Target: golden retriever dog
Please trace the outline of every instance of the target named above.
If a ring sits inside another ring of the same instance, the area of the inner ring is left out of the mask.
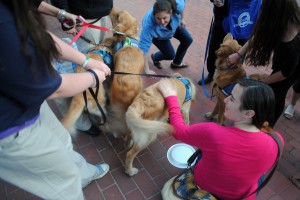
[[[110,100],[110,103],[107,107],[107,122],[102,130],[105,132],[111,132],[116,137],[123,137],[128,131],[125,119],[125,113],[128,107],[132,102],[135,97],[139,94],[143,87],[142,80],[141,76],[135,75],[114,74],[110,88],[109,96]],[[115,52],[114,57],[114,72],[124,72],[128,73],[139,74],[143,71],[144,67],[144,57],[142,52],[136,45],[131,45],[127,44],[123,46]],[[125,35],[114,34],[114,37],[117,38],[117,44],[114,46],[119,46],[119,43],[124,43],[124,41],[133,40],[137,39],[138,28],[137,27],[137,20],[131,15],[126,11],[118,11],[114,8],[110,14],[112,22],[113,27],[116,31],[124,33]]]
[[[118,41],[122,41],[126,39],[126,37],[128,37],[138,39],[137,35],[138,31],[138,22],[130,13],[125,10],[118,10],[115,8],[113,8],[110,13],[109,16],[110,16],[112,25],[114,30],[124,34],[114,34],[114,36],[116,36]]]
[[[224,119],[225,105],[224,100],[226,97],[231,95],[231,92],[236,82],[240,79],[246,77],[246,73],[241,62],[234,66],[229,66],[227,60],[228,56],[238,51],[241,47],[236,40],[234,40],[232,36],[229,32],[224,38],[223,42],[220,46],[220,48],[215,52],[217,57],[215,64],[216,68],[214,77],[213,90],[217,99],[217,102],[212,112],[205,113],[205,117],[210,120],[214,120],[217,119],[217,124],[224,124]],[[249,76],[251,78],[259,80],[267,76],[263,74],[253,74]]]
[[[148,145],[156,139],[158,134],[171,134],[172,130],[172,126],[167,122],[169,116],[168,109],[163,96],[158,90],[158,84],[160,83],[155,83],[142,91],[134,100],[133,102],[129,107],[126,113],[126,121],[129,128],[131,132],[131,138],[133,145],[131,149],[127,153],[125,164],[125,173],[132,176],[138,173],[138,169],[133,167],[133,161],[139,152],[148,147]],[[184,118],[186,124],[189,124],[189,113],[191,104],[191,100],[195,100],[195,87],[191,80],[181,77],[183,76],[178,75],[178,78],[173,78],[169,79],[175,87],[176,86],[179,104],[181,105],[181,111]]]
[[[67,130],[71,133],[75,132],[75,124],[77,120],[85,109],[85,102],[82,94],[78,94],[72,98],[70,105],[67,112],[63,118],[61,120],[62,123]],[[107,38],[98,46],[96,46],[92,49],[90,51],[87,55],[91,58],[104,62],[105,58],[105,56],[110,56],[112,60],[112,56],[113,52],[110,46],[112,46],[115,40],[114,38]],[[88,109],[89,113],[101,118],[103,117],[102,114],[98,108],[96,104],[96,102],[88,90],[86,90],[87,100]],[[106,102],[104,84],[99,84],[99,90],[98,94],[97,99],[100,105],[104,112],[105,112],[105,106]],[[85,72],[87,71],[84,69],[79,65],[77,65],[75,71],[76,73],[80,73]],[[93,91],[96,92],[96,88],[94,88]]]

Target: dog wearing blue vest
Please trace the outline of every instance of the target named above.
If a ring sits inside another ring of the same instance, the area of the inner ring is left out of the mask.
[[[237,52],[241,47],[236,40],[234,40],[232,35],[229,32],[224,38],[223,43],[221,44],[219,49],[215,51],[217,58],[215,63],[216,69],[214,75],[213,88],[213,92],[216,96],[217,100],[216,104],[212,112],[208,112],[204,115],[207,119],[215,121],[219,124],[223,124],[225,119],[224,115],[225,109],[225,105],[224,100],[226,97],[231,95],[231,91],[238,80],[242,78],[250,78],[258,80],[262,79],[268,75],[262,74],[253,74],[248,77],[246,75],[246,71],[241,63],[233,66],[229,66],[227,60],[228,56],[232,54]]]
[[[133,102],[129,107],[126,113],[126,121],[129,128],[131,132],[127,134],[131,136],[126,138],[130,139],[127,143],[127,148],[132,147],[127,153],[125,164],[125,173],[132,176],[138,173],[138,169],[133,167],[133,161],[139,152],[148,147],[148,145],[156,139],[158,134],[171,134],[173,128],[168,122],[169,115],[167,106],[166,106],[164,98],[158,90],[158,82],[145,89],[135,98]],[[195,87],[193,83],[190,79],[182,77],[179,73],[174,75],[178,78],[170,78],[170,80],[174,86],[176,86],[178,97],[179,103],[181,106],[181,110],[186,124],[189,124],[189,115],[191,103],[195,98]]]
[[[72,98],[69,108],[65,115],[61,120],[64,127],[71,133],[75,133],[75,124],[77,120],[80,116],[82,112],[84,112],[86,104],[82,94],[78,94]],[[107,38],[99,45],[91,49],[87,55],[89,57],[104,62],[107,66],[112,67],[113,51],[111,47],[114,43],[116,39],[112,38]],[[103,117],[101,112],[97,106],[95,100],[92,96],[88,90],[86,90],[87,104],[87,108],[89,112],[95,118],[99,120],[97,120],[102,121]],[[104,84],[99,84],[99,90],[97,100],[105,114],[106,98],[105,91],[110,86],[106,86],[108,79],[102,83]],[[74,73],[81,73],[87,71],[79,65],[77,65]],[[92,122],[96,125],[99,124],[96,122]],[[95,92],[95,88],[92,90]]]
[[[131,14],[124,10],[119,11],[114,8],[110,13],[113,29],[117,32],[112,36],[116,39],[114,46],[114,72],[122,72],[136,74],[141,74],[144,68],[144,57],[142,51],[138,47],[138,38],[137,36],[138,32],[137,21]],[[129,106],[133,101],[133,100],[141,91],[143,87],[142,77],[137,75],[119,74],[114,74],[112,80],[109,92],[110,103],[107,106],[107,123],[100,128],[106,133],[111,133],[118,138],[123,138],[128,131],[125,119],[125,114]]]

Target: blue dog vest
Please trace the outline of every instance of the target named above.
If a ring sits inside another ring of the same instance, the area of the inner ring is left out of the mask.
[[[100,55],[103,59],[104,63],[109,66],[112,64],[112,59],[113,59],[111,54],[106,51],[106,47],[102,48],[98,50],[94,50],[88,53],[92,53]]]
[[[127,37],[126,38],[126,39],[120,42],[116,43],[116,44],[114,48],[115,53],[116,52],[122,48],[128,46],[134,46],[138,48],[139,46],[139,42],[135,39]]]
[[[186,102],[192,99],[192,90],[190,82],[186,79],[182,77],[177,77],[185,86],[186,90],[186,94],[184,102]]]

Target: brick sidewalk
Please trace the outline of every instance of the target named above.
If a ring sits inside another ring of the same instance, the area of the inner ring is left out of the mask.
[[[178,142],[173,137],[169,136],[161,137],[142,152],[138,156],[134,164],[140,171],[136,176],[130,177],[124,174],[124,162],[126,154],[122,140],[116,139],[109,135],[108,136],[90,137],[81,133],[74,135],[74,148],[83,155],[91,163],[107,162],[110,166],[110,172],[105,177],[94,182],[84,189],[87,200],[105,199],[108,200],[119,200],[123,199],[134,200],[161,200],[160,191],[165,181],[171,177],[179,173],[180,170],[170,165],[166,157],[166,153],[169,147]],[[281,133],[285,140],[285,149],[277,171],[269,184],[261,192],[258,196],[257,200],[278,200],[282,199],[287,200],[300,200],[300,190],[293,186],[287,178],[291,175],[300,175],[300,114],[300,106],[299,102],[293,120],[288,120],[283,117],[280,118],[275,128],[275,130]],[[212,15],[212,6],[209,0],[188,0],[185,15],[189,30],[195,40],[186,54],[185,59],[190,65],[189,69],[173,70],[169,68],[169,62],[162,62],[163,69],[159,70],[150,63],[150,68],[161,74],[165,74],[169,75],[177,71],[191,78],[196,85],[201,75],[207,37]],[[200,86],[196,86],[198,91],[195,104],[193,102],[190,118],[192,124],[201,121],[205,121],[204,114],[213,108],[215,100],[211,101],[205,97]],[[126,9],[136,17],[140,23],[143,15],[154,2],[154,0],[114,0],[114,6],[119,9]],[[40,199],[28,193],[7,183],[0,181],[0,200],[11,199]],[[50,30],[60,37],[64,37],[68,36],[61,31],[56,19],[47,17],[47,21]],[[144,78],[145,86],[157,81],[156,79]],[[59,118],[59,113],[50,101],[49,103]],[[211,85],[207,85],[207,90],[211,91]],[[174,45],[178,45],[177,41],[173,40]],[[155,50],[153,46],[151,52]],[[250,71],[257,69],[248,69]]]

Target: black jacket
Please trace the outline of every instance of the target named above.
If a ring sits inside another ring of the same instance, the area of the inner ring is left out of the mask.
[[[63,9],[64,9],[69,12],[76,15],[80,15],[86,19],[97,19],[108,15],[110,12],[113,6],[113,0],[51,0],[52,4],[57,7]]]

